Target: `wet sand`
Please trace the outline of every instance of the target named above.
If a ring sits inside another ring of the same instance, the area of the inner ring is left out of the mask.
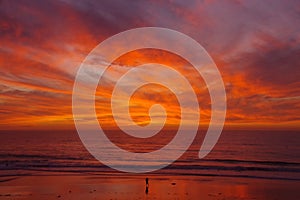
[[[250,199],[263,200],[300,199],[300,195],[299,191],[300,185],[300,181],[278,180],[273,180],[246,178],[183,176],[147,175],[117,175],[113,174],[109,175],[89,174],[56,173],[50,174],[37,173],[36,175],[24,176],[11,176],[1,177],[0,181],[0,199],[108,199],[119,200],[136,199],[177,200],[175,199],[208,200],[218,199],[221,200]],[[146,191],[145,177],[149,177],[149,184],[148,191]]]

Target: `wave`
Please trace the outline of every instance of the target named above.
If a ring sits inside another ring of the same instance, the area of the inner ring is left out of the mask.
[[[167,176],[183,176],[187,178],[190,177],[216,177],[237,178],[243,178],[260,179],[279,180],[300,181],[300,177],[296,177],[292,176],[293,177],[278,176],[258,175],[236,174],[227,174],[205,173],[185,173],[179,172],[165,171],[161,170],[163,171],[157,172],[146,173],[149,175],[153,175],[160,176],[158,175]],[[55,176],[59,175],[63,175],[61,176],[65,175],[60,173],[74,173],[86,175],[88,174],[96,176],[98,175],[103,176],[117,176],[124,175],[123,173],[114,171],[113,172],[109,170],[107,171],[103,170],[99,171],[84,170],[82,169],[78,170],[74,169],[70,169],[50,168],[45,169],[41,168],[35,169],[28,168],[27,171],[37,172],[59,172],[59,174],[50,174]],[[18,172],[20,173],[14,173],[2,175],[0,173],[0,178],[7,177],[13,177],[11,178],[2,179],[3,183],[4,182],[16,179],[16,177],[27,176],[48,176],[48,174],[46,173],[41,174],[31,173],[22,173]],[[133,174],[129,174],[128,176],[132,175]]]
[[[73,157],[61,155],[57,156],[51,155],[31,154],[14,154],[8,153],[10,154],[0,154],[0,157],[1,159],[6,158],[38,158],[48,160],[53,160],[51,159],[60,160],[79,160],[92,159],[92,157]]]
[[[300,162],[296,162],[280,161],[271,161],[253,160],[249,160],[231,159],[202,159],[198,161],[207,162],[225,163],[234,164],[242,163],[247,164],[253,164],[270,165],[285,165],[296,166],[300,166]],[[192,162],[194,161],[188,160],[181,160],[180,162]]]
[[[239,163],[248,164],[253,164],[268,165],[275,166],[273,165],[290,166],[299,166],[300,168],[300,162],[277,161],[272,161],[254,160],[250,160],[230,159],[202,159],[200,160],[180,160],[177,162],[182,163],[190,163],[197,162],[208,163],[213,162],[218,163],[239,164]],[[3,162],[3,158],[10,158],[7,160],[10,160],[14,158],[28,158],[32,159],[33,158],[38,158],[44,160],[76,160],[80,161],[87,160],[94,160],[94,158],[93,157],[88,155],[84,156],[75,157],[62,155],[50,155],[30,154],[0,154],[0,157]]]
[[[300,163],[296,162],[278,161],[250,160],[228,159],[212,159],[190,160],[184,160],[180,160],[175,162],[171,165],[163,169],[152,173],[154,174],[194,176],[209,176],[232,177],[257,178],[296,180],[300,180]],[[3,170],[3,173],[10,174],[8,171],[12,172],[16,171],[33,171],[56,172],[92,173],[105,173],[110,172],[115,173],[117,172],[102,164],[89,155],[76,156],[56,155],[23,154],[0,154],[0,170]],[[129,164],[125,166],[131,167]]]

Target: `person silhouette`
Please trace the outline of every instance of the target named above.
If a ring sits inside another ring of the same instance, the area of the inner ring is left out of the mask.
[[[145,180],[146,184],[146,187],[150,186],[149,185],[149,181],[148,176]]]
[[[146,185],[145,193],[148,194],[149,190],[149,181],[148,177],[145,179]]]

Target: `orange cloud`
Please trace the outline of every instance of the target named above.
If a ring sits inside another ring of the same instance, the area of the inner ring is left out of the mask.
[[[88,53],[100,42],[112,35],[127,29],[144,26],[161,26],[177,30],[189,35],[202,44],[214,59],[222,75],[226,89],[228,107],[226,121],[226,127],[256,127],[293,128],[300,129],[300,120],[298,111],[300,107],[299,56],[300,35],[299,26],[296,20],[298,3],[287,2],[283,5],[274,2],[272,13],[266,3],[253,1],[247,2],[212,1],[184,3],[170,3],[162,1],[142,2],[122,2],[115,4],[109,1],[85,3],[84,1],[60,1],[41,3],[37,1],[27,2],[0,1],[0,119],[0,129],[74,128],[72,113],[72,87],[78,67]],[[149,49],[131,52],[116,60],[105,73],[98,88],[96,105],[99,122],[109,128],[115,127],[110,108],[111,93],[116,80],[129,69],[148,62],[156,62],[170,66],[186,76],[196,92],[201,111],[201,125],[207,125],[210,121],[210,99],[203,80],[184,59],[167,52]],[[168,114],[167,126],[176,126],[180,117],[179,107],[174,95],[164,88],[148,86],[137,91],[131,100],[131,112],[133,120],[142,126],[149,122],[148,109],[154,103],[159,102],[166,107]],[[280,17],[273,13],[283,13]]]

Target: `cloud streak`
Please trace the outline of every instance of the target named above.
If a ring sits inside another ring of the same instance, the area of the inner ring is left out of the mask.
[[[212,0],[183,2],[179,1],[71,1],[67,0],[57,1],[15,1],[1,0],[0,6],[0,129],[73,128],[71,103],[72,87],[78,67],[88,53],[99,43],[113,34],[132,28],[147,26],[156,26],[170,28],[184,33],[192,37],[205,47],[212,56],[220,70],[225,83],[228,100],[227,126],[240,127],[267,127],[299,128],[300,88],[300,28],[298,22],[300,18],[300,2],[291,0],[283,2],[278,0],[262,1],[216,1]],[[96,93],[103,104],[96,102],[97,109],[102,109],[98,116],[107,127],[113,126],[109,105],[109,100],[115,80],[128,69],[146,62],[159,62],[173,67],[185,75],[195,87],[201,110],[201,123],[208,124],[210,119],[210,100],[202,78],[195,75],[190,65],[183,60],[166,52],[157,52],[149,50],[134,52],[117,60],[106,73]],[[154,100],[152,95],[143,92],[136,95],[131,104],[136,107],[132,112],[134,120],[141,124],[147,123],[147,106],[157,100],[168,106],[170,124],[178,123],[178,104],[165,92],[166,97],[159,95]],[[155,92],[154,87],[150,92]]]

